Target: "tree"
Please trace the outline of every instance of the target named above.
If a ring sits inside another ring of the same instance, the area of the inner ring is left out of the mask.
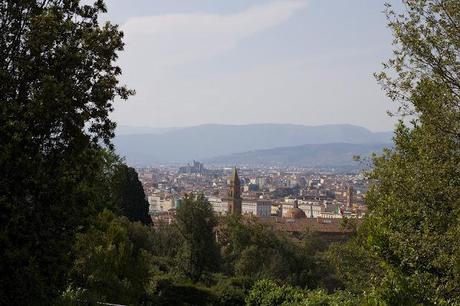
[[[113,108],[112,102],[117,96],[125,99],[132,93],[117,83],[121,69],[113,64],[117,57],[117,53],[123,49],[122,34],[117,27],[108,23],[102,26],[98,24],[98,14],[105,11],[104,2],[99,0],[92,5],[81,5],[75,0],[1,0],[0,5],[0,171],[0,280],[0,305],[48,304],[65,287],[65,275],[71,261],[69,256],[75,233],[84,227],[88,214],[92,212],[94,179],[102,168],[101,141],[109,146],[115,124],[107,117]]]
[[[217,278],[217,284],[212,287],[212,290],[216,296],[217,301],[216,301],[215,305],[230,306],[234,306],[245,305],[245,299],[250,290],[253,285],[253,281],[247,277],[238,277],[234,278],[223,276]]]
[[[359,299],[346,292],[338,291],[333,294],[329,294],[323,290],[303,290],[287,285],[279,285],[274,281],[262,279],[256,282],[246,298],[246,305],[251,306],[277,306],[282,305],[286,306],[290,305],[321,306],[363,305]]]
[[[176,219],[176,225],[183,240],[183,244],[178,255],[178,265],[183,273],[193,281],[196,282],[201,279],[204,273],[215,271],[219,265],[219,251],[217,247],[215,239],[214,228],[217,224],[217,221],[210,204],[203,195],[194,196],[193,194],[186,196],[177,210]]]
[[[385,277],[385,271],[380,265],[381,261],[370,249],[366,243],[368,235],[365,228],[362,225],[359,229],[358,236],[353,237],[346,243],[335,243],[329,246],[325,254],[326,266],[335,269],[334,274],[337,279],[343,284],[343,288],[352,293],[358,295],[363,295],[379,285],[379,281]]]
[[[398,114],[405,115],[411,115],[415,117],[413,124],[417,126],[422,125],[426,128],[433,129],[433,133],[437,133],[445,138],[452,138],[458,140],[460,136],[460,70],[459,65],[460,51],[460,23],[459,3],[455,0],[403,0],[406,10],[404,14],[397,14],[390,5],[386,4],[386,14],[389,21],[388,25],[392,29],[394,37],[394,57],[384,64],[384,70],[375,76],[390,98],[399,103]]]
[[[138,223],[131,223],[124,217],[117,217],[108,210],[104,210],[95,218],[90,227],[85,233],[78,234],[74,248],[76,258],[71,273],[71,280],[70,288],[78,289],[80,302],[86,301],[92,303],[101,302],[122,303],[139,305],[145,297],[146,289],[150,279],[151,257],[153,246],[150,237],[150,230]]]
[[[225,234],[226,238],[223,244],[223,260],[225,269],[228,274],[242,277],[249,277],[255,280],[260,279],[269,279],[282,281],[294,285],[305,287],[316,287],[319,283],[321,279],[321,275],[325,275],[328,273],[317,273],[316,253],[322,250],[322,246],[318,244],[316,238],[310,235],[303,236],[303,244],[298,241],[294,241],[282,233],[276,231],[267,226],[254,222],[244,220],[230,216],[222,230]]]
[[[138,175],[135,169],[124,164],[119,164],[116,168],[112,178],[112,194],[115,204],[116,209],[118,209],[121,214],[127,217],[131,221],[138,221],[144,224],[151,224],[151,219],[149,215],[149,203],[145,198],[145,194],[141,183],[138,179]]]
[[[460,302],[460,243],[460,199],[460,2],[455,0],[405,0],[406,13],[396,14],[388,4],[387,13],[390,28],[394,31],[395,56],[384,65],[384,71],[376,76],[390,98],[400,103],[398,115],[403,115],[394,134],[395,149],[385,151],[383,155],[374,160],[375,167],[370,176],[378,182],[366,196],[371,215],[366,221],[369,229],[365,240],[371,252],[377,256],[386,272],[374,290],[389,304],[435,304]]]
[[[249,293],[246,299],[246,305],[251,306],[266,306],[289,305],[300,305],[301,301],[305,299],[305,294],[300,290],[294,288],[288,285],[286,286],[280,286],[275,282],[270,280],[266,280],[262,279],[262,280],[257,281]]]
[[[194,284],[189,283],[178,283],[178,278],[176,277],[172,278],[167,276],[155,279],[153,287],[150,291],[147,305],[157,305],[161,306],[176,305],[184,306],[193,305],[200,305],[207,306],[220,305],[216,295],[208,288]]]

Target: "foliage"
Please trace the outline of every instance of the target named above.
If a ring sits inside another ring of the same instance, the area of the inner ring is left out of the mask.
[[[246,305],[251,306],[276,306],[283,305],[285,306],[292,305],[325,306],[360,305],[360,300],[348,293],[339,291],[333,294],[328,294],[322,290],[303,290],[287,285],[279,285],[273,281],[269,280],[258,280],[249,293],[246,299]]]
[[[71,263],[69,253],[75,233],[82,228],[89,213],[93,211],[92,190],[95,178],[101,169],[100,140],[108,145],[115,125],[108,117],[113,101],[117,96],[125,99],[132,93],[117,83],[121,69],[113,64],[123,47],[122,34],[117,27],[108,23],[102,26],[98,22],[98,13],[105,11],[104,2],[98,1],[93,5],[81,5],[76,0],[44,1],[22,0],[1,0],[0,5],[0,171],[0,291],[0,305],[48,304],[65,287],[65,275]]]
[[[218,283],[211,287],[211,289],[216,296],[216,304],[224,306],[230,306],[245,305],[245,299],[250,290],[253,285],[253,281],[249,278],[245,277],[228,277],[224,275],[216,275],[218,278]]]
[[[366,241],[368,234],[368,229],[365,224],[360,227],[357,235],[353,237],[346,243],[334,243],[325,251],[324,256],[325,264],[329,267],[334,268],[333,275],[342,283],[341,287],[345,288],[346,290],[358,295],[362,295],[371,290],[378,285],[380,280],[384,277],[385,271],[381,264],[380,260],[368,247]]]
[[[158,223],[160,224],[156,224],[152,234],[152,238],[156,247],[154,248],[153,252],[155,256],[173,259],[177,256],[183,242],[183,238],[181,235],[177,226],[173,226],[166,224]]]
[[[311,235],[305,235],[300,242],[256,222],[246,221],[230,216],[227,220],[223,229],[227,238],[223,246],[224,269],[231,275],[252,277],[250,278],[257,279],[263,278],[281,280],[294,285],[313,287],[317,286],[321,278],[315,267],[318,267],[315,256],[317,252],[324,248],[316,237]]]
[[[151,220],[149,214],[149,204],[146,199],[142,184],[138,179],[138,175],[135,169],[124,164],[119,164],[115,169],[112,179],[112,187],[111,185],[112,195],[116,209],[121,213],[119,214],[126,216],[131,221],[138,221],[144,224],[151,224]]]
[[[217,224],[217,220],[213,212],[211,205],[203,195],[194,196],[193,194],[185,197],[180,207],[177,209],[176,220],[175,224],[182,238],[182,245],[179,250],[177,262],[178,266],[185,275],[195,282],[201,279],[204,273],[215,271],[219,265],[219,252],[215,240],[214,228]]]
[[[459,241],[460,174],[460,1],[405,0],[405,14],[396,14],[389,5],[387,11],[390,28],[394,31],[395,56],[384,65],[385,70],[377,76],[389,97],[400,103],[400,115],[411,115],[411,122],[400,120],[394,136],[395,147],[374,160],[375,168],[369,176],[378,182],[366,196],[371,213],[366,222],[369,229],[365,242],[369,250],[381,261],[379,265],[386,270],[375,289],[375,293],[390,304],[438,304],[458,302],[460,295],[459,275],[460,249]]]
[[[203,305],[217,305],[216,295],[207,287],[182,280],[176,277],[178,276],[164,275],[153,278],[148,289],[148,297],[146,303],[146,305]]]
[[[403,0],[406,10],[403,14],[398,14],[388,3],[386,12],[394,38],[394,57],[384,64],[384,70],[375,76],[391,99],[400,103],[399,114],[411,114],[420,119],[419,121],[436,129],[438,133],[450,136],[459,137],[459,113],[460,85],[459,54],[460,40],[459,36],[460,4],[455,0]]]
[[[259,280],[254,285],[246,299],[246,304],[249,306],[268,306],[298,304],[304,299],[304,295],[301,291],[294,288],[288,285],[282,286],[278,286],[274,281],[268,280]]]
[[[356,218],[353,218],[343,217],[340,224],[340,227],[342,231],[348,231],[354,234],[357,232],[358,224],[358,222]]]
[[[150,278],[152,259],[150,254],[153,247],[150,237],[150,230],[139,223],[132,223],[123,217],[116,217],[111,211],[105,210],[95,218],[87,232],[77,235],[74,251],[76,257],[71,274],[71,288],[77,288],[81,292],[78,296],[79,299],[91,302],[99,302],[122,303],[134,305],[138,305],[144,297]]]
[[[148,203],[145,197],[144,190],[135,169],[127,166],[122,159],[111,150],[103,149],[98,152],[100,160],[99,170],[93,174],[91,185],[86,191],[88,198],[92,203],[90,207],[93,210],[88,214],[93,216],[105,208],[108,208],[119,215],[128,217],[129,221],[138,221],[146,225],[151,224],[151,219],[148,213]]]

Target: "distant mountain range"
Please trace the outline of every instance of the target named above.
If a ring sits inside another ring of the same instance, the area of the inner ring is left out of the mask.
[[[381,148],[385,144],[391,143],[392,132],[372,132],[362,127],[351,125],[333,125],[311,126],[284,124],[219,125],[211,124],[184,128],[159,129],[143,128],[129,128],[117,129],[117,135],[114,140],[117,153],[126,157],[127,162],[134,165],[148,165],[160,163],[182,163],[194,160],[225,161],[229,163],[237,163],[237,160],[249,160],[260,154],[267,157],[261,158],[266,162],[289,164],[298,164],[302,161],[308,161],[313,151],[320,155],[334,157],[345,149],[356,155],[365,149],[358,145],[355,150],[345,144],[360,144],[375,145],[368,148]],[[329,164],[327,158],[317,159],[310,163],[323,164]],[[330,144],[332,146],[304,146],[313,144],[317,145]],[[285,151],[292,149],[292,154]],[[281,147],[297,147],[290,149]]]
[[[121,135],[145,134],[161,134],[177,129],[175,128],[165,128],[145,127],[135,127],[131,126],[119,125],[116,129],[116,134],[120,136]]]
[[[391,146],[391,144],[357,144],[335,143],[329,144],[309,144],[300,146],[284,147],[231,154],[210,159],[203,161],[208,164],[227,165],[234,165],[254,167],[273,166],[297,166],[311,168],[320,168],[324,167],[342,169],[348,169],[360,167],[359,163],[353,160],[355,156],[365,157],[369,157],[374,153],[378,154],[382,152],[383,148]]]

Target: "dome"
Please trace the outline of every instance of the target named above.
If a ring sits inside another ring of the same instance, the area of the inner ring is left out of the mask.
[[[306,218],[306,215],[303,210],[297,207],[295,207],[288,209],[283,215],[283,217],[293,219],[299,219]]]

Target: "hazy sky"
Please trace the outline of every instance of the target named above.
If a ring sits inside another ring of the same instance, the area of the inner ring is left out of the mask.
[[[386,98],[371,73],[381,70],[381,63],[391,55],[391,33],[386,27],[383,0],[280,0],[276,1],[218,0],[107,0],[109,12],[107,18],[120,25],[125,34],[126,49],[119,57],[123,72],[122,81],[138,92],[129,101],[116,103],[113,118],[121,125],[163,127],[188,126],[209,123],[242,124],[255,123],[292,123],[310,125],[345,123],[360,125],[375,131],[392,130],[393,122],[386,114],[387,109],[394,109],[395,105]]]

